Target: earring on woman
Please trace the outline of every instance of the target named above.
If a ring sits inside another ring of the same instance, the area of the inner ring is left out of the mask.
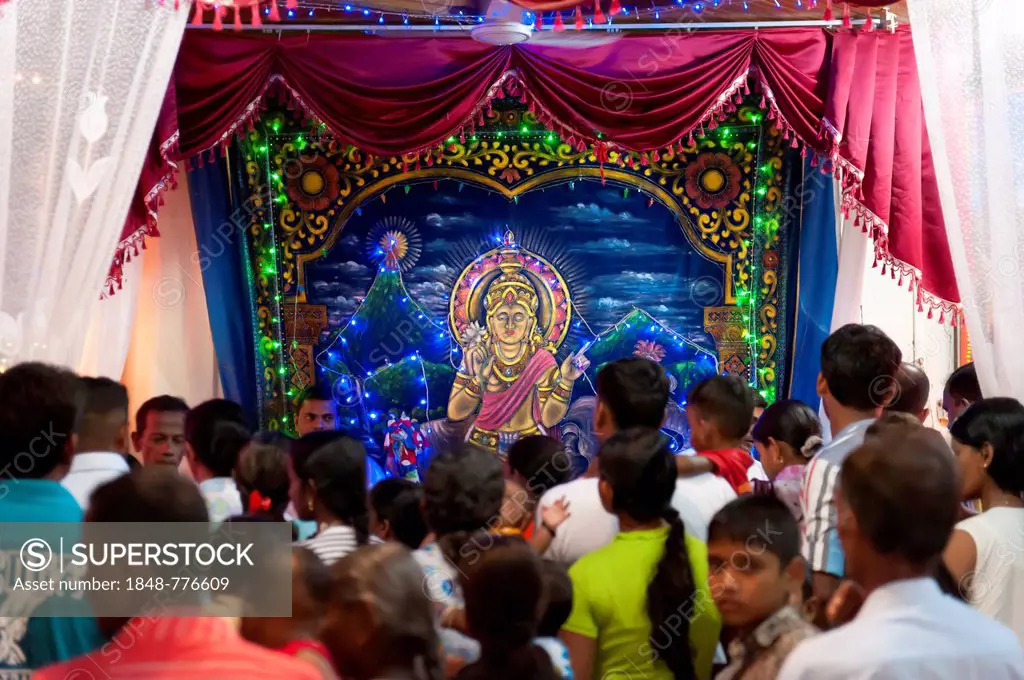
[[[309,499],[307,505],[309,511],[312,512],[314,509],[314,501],[311,499]]]

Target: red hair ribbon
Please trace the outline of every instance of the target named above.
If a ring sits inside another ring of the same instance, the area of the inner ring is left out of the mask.
[[[271,500],[262,496],[259,491],[255,490],[250,493],[248,501],[248,513],[255,513],[261,510],[265,512],[269,511],[271,507]]]

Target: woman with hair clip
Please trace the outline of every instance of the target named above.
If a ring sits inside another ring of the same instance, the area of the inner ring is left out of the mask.
[[[278,432],[262,432],[255,435],[241,453],[233,474],[245,504],[245,514],[241,517],[248,520],[286,522],[285,513],[289,503],[289,488],[288,461],[292,440]],[[293,525],[293,539],[295,533]]]
[[[677,511],[671,505],[677,475],[675,459],[662,435],[655,429],[637,428],[620,432],[606,441],[599,451],[599,492],[604,509],[618,518],[619,532],[614,541],[577,561],[569,570],[573,586],[573,608],[560,636],[568,647],[576,679],[642,677],[652,680],[709,680],[722,622],[708,590],[708,562],[706,545],[686,532]]]
[[[540,619],[544,587],[540,558],[522,538],[515,536],[490,536],[477,539],[481,548],[466,555],[460,566],[460,581],[464,592],[466,625],[469,634],[481,643],[480,660],[467,666],[456,676],[456,680],[560,680],[563,676],[555,671],[554,661],[546,650],[534,644]]]
[[[816,414],[809,406],[799,400],[781,400],[766,408],[752,429],[754,444],[770,482],[754,483],[754,492],[760,494],[773,494],[786,505],[798,523],[802,523],[803,515],[799,498],[805,467],[823,445],[821,426]]]
[[[316,520],[318,528],[316,535],[300,544],[314,552],[325,564],[330,565],[370,541],[368,509],[367,505],[365,449],[357,440],[337,432],[322,431],[308,434],[293,445],[289,471],[290,483],[289,494],[300,520]]]
[[[343,558],[332,568],[333,584],[322,631],[322,637],[340,674],[347,680],[442,680],[445,676],[440,659],[440,645],[436,630],[432,605],[423,590],[423,572],[407,550],[399,544],[370,545]]]

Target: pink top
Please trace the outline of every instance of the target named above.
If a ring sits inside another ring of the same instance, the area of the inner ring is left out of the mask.
[[[805,467],[801,465],[792,465],[782,469],[773,481],[774,493],[790,510],[799,525],[803,520],[803,514],[800,501],[800,494]]]
[[[92,653],[41,669],[33,675],[33,680],[64,680],[72,678],[102,678],[106,680],[196,680],[200,678],[215,678],[219,680],[320,680],[321,674],[310,664],[245,641],[230,620],[217,618],[180,617],[158,618],[138,617],[131,620],[117,632],[111,641]]]

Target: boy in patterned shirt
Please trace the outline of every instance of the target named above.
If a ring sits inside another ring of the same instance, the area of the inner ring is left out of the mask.
[[[715,680],[773,680],[790,652],[803,640],[815,634],[818,630],[807,622],[797,609],[803,598],[806,568],[800,553],[800,533],[792,514],[775,496],[741,496],[727,505],[712,518],[708,531],[709,586],[724,625],[732,628],[737,634],[728,647],[729,664]]]

